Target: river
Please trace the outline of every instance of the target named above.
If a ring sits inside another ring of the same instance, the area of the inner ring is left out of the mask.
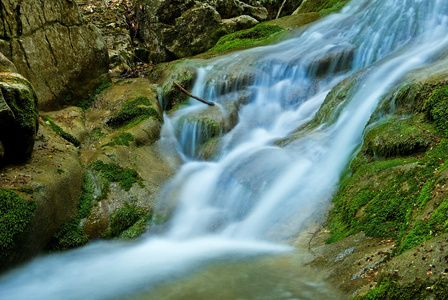
[[[276,45],[252,49],[205,61],[191,61],[199,70],[192,93],[217,103],[216,108],[226,117],[232,105],[238,105],[237,124],[220,138],[218,153],[210,162],[198,158],[198,148],[205,140],[201,124],[188,122],[188,116],[196,115],[209,108],[192,100],[190,105],[165,118],[161,147],[169,147],[177,151],[183,162],[173,179],[166,184],[159,197],[159,203],[178,203],[162,233],[153,233],[133,242],[103,241],[91,243],[80,249],[40,257],[25,265],[4,275],[0,280],[0,300],[33,299],[323,299],[341,297],[323,282],[320,275],[305,268],[300,257],[304,254],[287,243],[307,227],[308,222],[320,219],[327,210],[341,174],[362,141],[364,128],[385,93],[405,74],[435,60],[448,45],[448,2],[443,0],[353,0],[340,13],[328,16],[302,31],[297,37]],[[342,102],[333,107],[334,113],[321,124],[305,127],[313,119],[330,91],[342,81],[358,72],[363,72]]]

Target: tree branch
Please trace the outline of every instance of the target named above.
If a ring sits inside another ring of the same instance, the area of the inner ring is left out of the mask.
[[[173,81],[173,83],[180,91],[188,96],[197,100],[210,106],[214,106],[216,104],[213,102],[211,102],[198,97],[188,92],[187,90],[177,83]]]

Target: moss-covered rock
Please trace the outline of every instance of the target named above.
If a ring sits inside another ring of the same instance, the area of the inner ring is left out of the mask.
[[[15,163],[22,162],[30,158],[35,140],[38,127],[37,97],[32,87],[28,81],[20,75],[15,73],[0,73],[0,139],[4,148],[4,159],[3,163]]]
[[[209,51],[216,52],[220,52],[228,50],[236,49],[240,49],[264,45],[271,43],[275,36],[282,32],[284,29],[280,27],[275,25],[271,25],[262,23],[250,29],[235,32],[221,37],[214,47]]]
[[[317,12],[321,14],[322,15],[327,15],[331,13],[339,11],[348,1],[349,0],[304,0],[301,4],[296,10],[293,14],[299,14],[313,12]]]
[[[145,209],[139,208],[134,205],[127,203],[126,202],[124,206],[115,210],[110,217],[109,225],[105,232],[104,231],[103,237],[108,239],[120,237],[121,238],[130,239],[135,238],[142,234],[145,230],[147,221],[151,218],[151,213]]]
[[[151,117],[155,119],[161,120],[161,117],[156,109],[152,107],[150,100],[146,97],[142,96],[129,101],[123,104],[120,110],[113,115],[106,123],[109,126],[115,129],[120,127],[129,128],[136,125],[142,121]]]
[[[28,202],[21,198],[15,191],[8,189],[0,189],[0,260],[5,259],[15,247],[16,236],[24,231],[26,227],[33,217],[36,206],[36,202]]]

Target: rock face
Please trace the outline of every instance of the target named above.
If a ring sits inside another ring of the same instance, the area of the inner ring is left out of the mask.
[[[0,25],[0,51],[14,63],[19,73],[26,77],[33,85],[39,100],[39,108],[43,110],[52,110],[67,104],[74,103],[82,99],[99,84],[102,76],[106,76],[108,71],[108,57],[106,45],[97,28],[93,25],[85,24],[78,11],[78,7],[74,1],[64,0],[46,0],[42,1],[24,0],[13,0],[9,1],[1,0],[0,13],[2,21]]]
[[[137,6],[137,12],[139,24],[139,34],[144,44],[150,51],[149,60],[156,62],[161,62],[194,55],[210,49],[223,35],[252,26],[267,18],[267,10],[262,7],[251,6],[241,1],[225,0],[212,0],[199,2],[190,0],[183,1],[151,0],[140,0]],[[243,15],[247,17],[226,21],[225,19],[238,17]]]
[[[3,163],[11,163],[22,162],[30,157],[33,147],[38,126],[37,120],[38,116],[37,109],[37,100],[35,92],[29,82],[19,74],[14,73],[15,69],[14,65],[10,62],[0,53],[0,142],[1,146],[0,157],[0,165]]]

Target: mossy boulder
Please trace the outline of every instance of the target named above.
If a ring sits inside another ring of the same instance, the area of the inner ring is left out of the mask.
[[[23,162],[30,158],[33,148],[38,127],[38,104],[36,95],[30,83],[23,77],[16,73],[0,73],[0,140],[3,146],[4,150],[3,164],[8,163],[18,163]]]
[[[339,11],[349,0],[303,0],[301,4],[292,14],[299,14],[313,12],[317,12],[323,15],[327,15],[331,13]]]

